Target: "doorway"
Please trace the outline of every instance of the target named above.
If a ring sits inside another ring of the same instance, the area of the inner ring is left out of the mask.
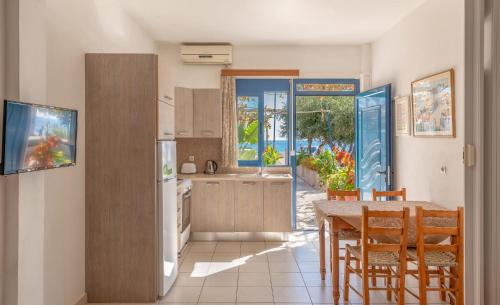
[[[341,185],[343,189],[354,189],[355,183],[354,143],[355,139],[355,97],[359,90],[359,81],[354,79],[299,79],[294,81],[294,100],[293,147],[296,155],[291,161],[293,169],[294,183],[294,217],[296,230],[317,230],[313,202],[317,200],[326,199],[326,191],[329,184]]]

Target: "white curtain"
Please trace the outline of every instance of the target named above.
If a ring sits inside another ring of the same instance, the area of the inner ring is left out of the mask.
[[[235,78],[228,76],[222,76],[221,79],[222,107],[223,122],[222,137],[222,168],[233,169],[238,167],[238,156],[237,143],[238,139],[237,118],[236,92],[235,83]]]

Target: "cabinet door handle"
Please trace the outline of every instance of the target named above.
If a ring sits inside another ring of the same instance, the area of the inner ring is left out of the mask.
[[[178,131],[177,134],[180,135],[186,135],[187,133],[187,131],[181,130],[183,131]]]
[[[217,182],[206,182],[207,185],[218,185],[221,183]]]
[[[241,183],[244,185],[256,185],[256,182],[252,181],[245,181]]]
[[[207,130],[203,130],[202,133],[202,135],[212,135],[215,133],[213,131]]]
[[[163,135],[169,136],[174,134],[172,133],[164,132]]]
[[[283,185],[286,183],[284,182],[271,182],[271,185]]]

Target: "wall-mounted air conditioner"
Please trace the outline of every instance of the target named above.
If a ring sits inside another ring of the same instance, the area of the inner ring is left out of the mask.
[[[181,45],[181,57],[182,61],[186,64],[216,64],[227,65],[232,63],[232,45],[218,45],[198,44],[200,45],[192,44]]]

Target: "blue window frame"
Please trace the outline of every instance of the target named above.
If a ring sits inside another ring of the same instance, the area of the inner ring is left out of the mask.
[[[289,124],[290,81],[287,79],[236,79],[236,88],[238,119],[238,134],[239,166],[288,166],[290,157]],[[278,160],[274,159],[277,163],[270,162],[273,156],[278,156],[272,152],[279,154]],[[263,158],[264,155],[269,158]]]

